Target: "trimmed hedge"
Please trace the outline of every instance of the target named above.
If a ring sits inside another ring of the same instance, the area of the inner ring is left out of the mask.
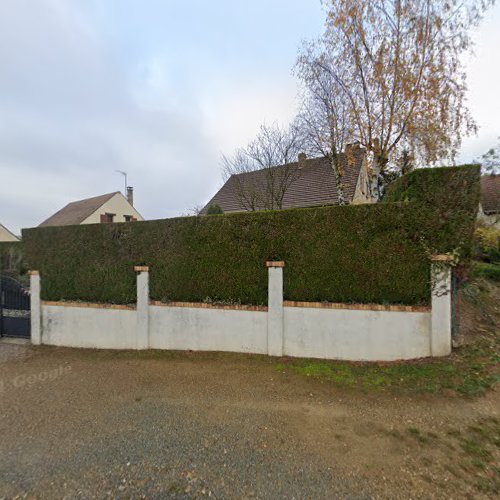
[[[474,230],[480,199],[480,167],[476,165],[465,165],[457,167],[450,167],[418,169],[396,180],[387,187],[384,199],[384,203],[405,202],[416,202],[435,209],[438,218],[429,241],[434,246],[428,250],[435,252],[447,247],[449,251],[458,250],[461,260],[467,262],[471,256]]]
[[[42,277],[42,297],[47,300],[77,300],[110,303],[132,303],[136,300],[134,265],[151,265],[151,299],[158,300],[235,302],[250,304],[267,304],[267,260],[284,260],[286,264],[284,279],[284,293],[287,300],[371,303],[417,304],[428,303],[430,298],[430,266],[426,248],[441,252],[453,251],[461,242],[461,235],[471,232],[475,213],[448,208],[446,221],[436,206],[415,201],[410,203],[385,203],[374,205],[349,206],[220,215],[208,217],[192,217],[134,223],[38,228],[23,231],[23,238],[31,268],[40,270]]]

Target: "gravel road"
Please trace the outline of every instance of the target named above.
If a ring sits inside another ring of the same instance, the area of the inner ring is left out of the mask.
[[[478,493],[445,471],[434,477],[435,465],[422,469],[422,455],[435,464],[446,455],[440,448],[420,450],[410,439],[398,437],[410,426],[445,434],[450,427],[461,429],[480,418],[498,415],[498,393],[470,403],[454,398],[392,396],[341,392],[330,384],[278,371],[274,360],[255,356],[218,354],[162,353],[116,353],[0,344],[0,498],[203,498],[375,498],[460,497]]]

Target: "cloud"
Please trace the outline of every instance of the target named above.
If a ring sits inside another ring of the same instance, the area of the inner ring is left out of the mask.
[[[295,112],[295,80],[290,74],[300,40],[316,36],[322,32],[323,17],[320,2],[283,0],[243,2],[229,0],[184,2],[151,0],[1,0],[0,9],[0,221],[14,230],[36,225],[70,201],[122,189],[122,179],[115,169],[128,171],[130,184],[134,186],[136,205],[146,218],[172,217],[208,200],[220,184],[219,156],[249,142],[262,122],[287,122]],[[480,32],[476,60],[471,63],[471,106],[482,128],[480,138],[465,142],[464,159],[478,156],[500,133],[495,128],[499,74],[496,58],[500,9],[497,5],[485,21],[485,29]]]
[[[36,225],[68,201],[119,189],[122,182],[115,169],[128,170],[130,182],[136,186],[136,199],[145,215],[158,218],[194,205],[209,195],[204,179],[209,164],[216,162],[218,155],[203,132],[206,127],[196,99],[186,86],[178,92],[178,82],[170,81],[168,66],[159,59],[127,60],[120,51],[120,47],[101,40],[99,34],[91,29],[87,16],[94,14],[76,8],[76,3],[51,0],[6,0],[0,5],[0,65],[3,71],[0,83],[0,197],[2,222],[15,227]]]

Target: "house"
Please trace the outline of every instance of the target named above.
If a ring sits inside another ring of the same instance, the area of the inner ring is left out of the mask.
[[[120,222],[143,221],[144,219],[133,206],[133,190],[130,186],[127,190],[127,198],[120,192],[115,192],[70,203],[40,224],[40,227],[51,226],[84,225],[90,224]]]
[[[478,218],[480,221],[488,225],[492,225],[500,229],[500,175],[486,175],[481,177],[481,191],[480,204]]]
[[[0,222],[0,242],[17,242],[21,240],[3,225]]]
[[[201,214],[206,214],[210,206],[218,205],[226,213],[269,209],[269,203],[265,202],[267,187],[271,176],[274,183],[281,184],[282,194],[280,208],[286,209],[290,208],[322,206],[339,204],[336,183],[336,175],[329,158],[325,157],[307,159],[306,154],[300,154],[297,162],[272,168],[232,175],[202,210]],[[373,202],[370,192],[370,181],[366,156],[366,151],[357,144],[347,145],[346,151],[337,156],[344,174],[343,178],[344,194],[347,203],[357,204]]]

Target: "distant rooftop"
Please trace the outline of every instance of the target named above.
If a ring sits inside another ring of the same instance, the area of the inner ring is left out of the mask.
[[[338,204],[338,200],[336,184],[336,177],[329,158],[325,157],[319,157],[272,168],[279,169],[284,167],[296,170],[295,179],[285,193],[283,201],[283,209],[291,208],[321,206]],[[247,210],[242,202],[240,192],[246,186],[264,186],[267,173],[267,168],[231,176],[223,186],[207,204],[201,212],[205,213],[211,205],[219,205],[225,213],[230,212],[239,212]],[[338,157],[344,172],[344,189],[346,198],[349,202],[353,199],[356,189],[358,179],[365,155],[365,150],[359,147],[352,150],[353,161],[348,162],[347,153],[340,153]],[[266,207],[259,206],[256,210],[262,210]]]
[[[481,177],[481,205],[484,213],[489,214],[500,213],[500,175],[487,175]]]
[[[70,203],[40,224],[40,227],[47,226],[56,226],[79,225],[97,210],[105,203],[119,193],[119,191],[110,193]]]

